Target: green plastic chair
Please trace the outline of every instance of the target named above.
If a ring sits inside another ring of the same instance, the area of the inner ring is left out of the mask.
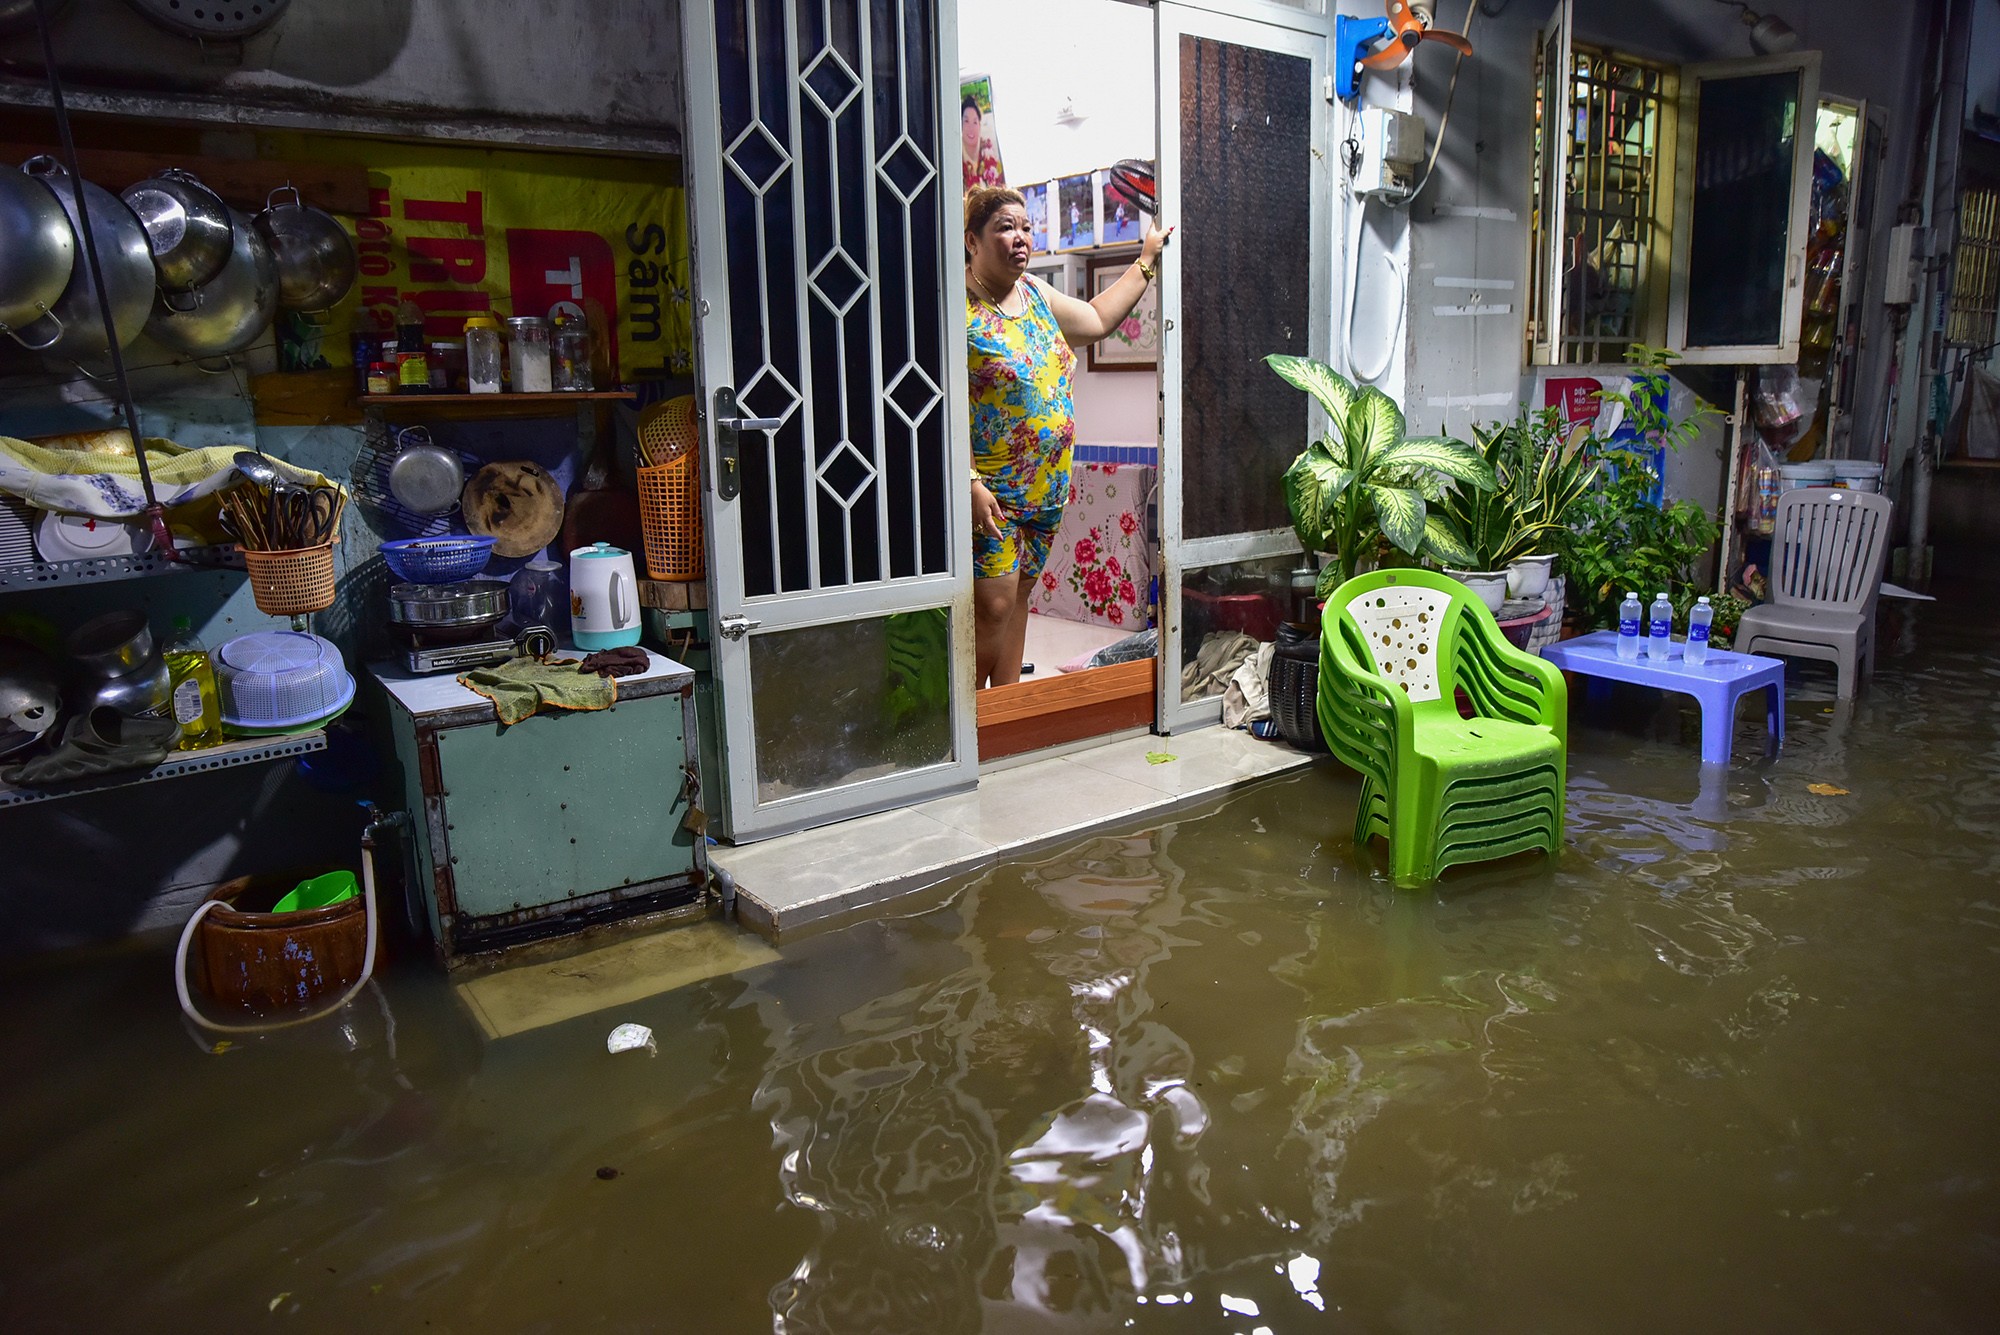
[[[1509,645],[1484,602],[1456,581],[1423,570],[1374,571],[1345,582],[1326,603],[1316,706],[1322,730],[1332,753],[1363,776],[1354,834],[1358,845],[1380,836],[1389,844],[1393,876],[1400,886],[1428,884],[1448,866],[1490,860],[1537,848],[1556,856],[1562,844],[1567,698],[1563,676],[1554,666]],[[1471,702],[1473,718],[1462,717],[1456,702],[1460,691]]]

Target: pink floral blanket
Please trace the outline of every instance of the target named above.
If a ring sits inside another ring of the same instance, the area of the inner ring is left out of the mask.
[[[1144,517],[1156,470],[1151,464],[1075,464],[1071,495],[1047,565],[1031,600],[1031,611],[1133,632],[1149,625],[1153,559],[1144,534]]]

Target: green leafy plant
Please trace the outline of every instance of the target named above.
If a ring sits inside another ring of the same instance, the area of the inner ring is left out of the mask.
[[[1540,553],[1560,523],[1554,516],[1566,511],[1557,477],[1551,475],[1550,461],[1560,455],[1533,431],[1526,415],[1512,423],[1473,428],[1481,455],[1494,473],[1497,484],[1489,490],[1463,486],[1447,491],[1439,507],[1465,540],[1475,562],[1469,569],[1496,572],[1518,559]]]
[[[1651,495],[1658,478],[1650,452],[1593,436],[1584,446],[1593,480],[1576,499],[1556,544],[1569,580],[1569,605],[1586,627],[1615,625],[1617,606],[1626,590],[1638,591],[1644,600],[1660,589],[1672,590],[1690,581],[1695,565],[1715,543],[1721,530],[1714,516],[1688,499],[1655,505]],[[1633,370],[1629,387],[1599,392],[1603,401],[1621,403],[1641,445],[1677,451],[1698,435],[1704,418],[1719,414],[1701,401],[1689,416],[1676,420],[1665,409],[1672,353],[1636,343],[1627,354]]]
[[[1461,568],[1475,558],[1462,533],[1436,506],[1445,494],[1445,478],[1476,490],[1490,490],[1497,484],[1492,468],[1472,446],[1447,437],[1407,437],[1405,416],[1391,398],[1371,386],[1358,388],[1321,361],[1273,353],[1264,360],[1279,377],[1312,395],[1326,412],[1330,430],[1304,450],[1282,476],[1285,493],[1297,536],[1308,551],[1329,553],[1333,560],[1320,574],[1317,593],[1323,598],[1353,575],[1359,560],[1381,536],[1403,552]]]
[[[1710,637],[1712,647],[1723,649],[1730,648],[1741,617],[1751,604],[1746,600],[1734,594],[1708,594],[1713,614]],[[1692,609],[1702,593],[1689,585],[1671,596],[1677,627],[1685,632]]]

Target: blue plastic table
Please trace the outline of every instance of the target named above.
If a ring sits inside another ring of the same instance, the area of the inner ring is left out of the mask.
[[[1590,677],[1641,684],[1693,696],[1701,706],[1703,733],[1702,758],[1705,763],[1726,764],[1730,757],[1737,702],[1745,693],[1762,687],[1766,691],[1767,727],[1772,738],[1783,742],[1783,661],[1777,658],[1713,649],[1701,666],[1685,664],[1682,643],[1672,643],[1666,662],[1644,656],[1630,661],[1618,657],[1616,631],[1604,630],[1544,647],[1540,656],[1559,668]]]

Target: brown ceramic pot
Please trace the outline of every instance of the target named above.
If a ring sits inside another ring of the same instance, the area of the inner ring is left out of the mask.
[[[219,884],[207,897],[221,906],[209,911],[197,929],[194,978],[203,993],[219,1007],[256,1015],[308,1010],[352,986],[361,976],[366,944],[365,902],[361,896],[325,908],[276,913],[238,907],[239,902],[267,907],[301,878],[254,878],[244,877]]]

